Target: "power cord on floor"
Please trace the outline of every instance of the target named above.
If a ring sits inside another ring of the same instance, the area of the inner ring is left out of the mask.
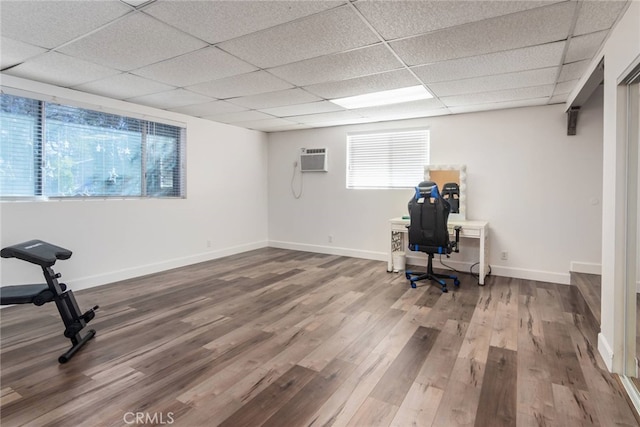
[[[470,275],[478,280],[478,286],[485,286],[484,284],[480,284],[479,279],[479,274],[477,274],[473,272],[473,268],[478,265],[479,265],[479,262],[475,262],[477,263],[472,264],[469,269],[469,273]],[[449,269],[457,273],[462,273],[462,272],[443,262],[442,259],[442,254],[439,254],[439,260],[440,264]],[[491,267],[492,266],[488,265],[489,271],[486,275],[491,275]]]
[[[478,286],[485,286],[485,284],[480,284],[479,279],[480,279],[479,274],[476,274],[472,271],[474,266],[479,265],[479,262],[475,262],[477,263],[472,264],[469,270],[470,274],[477,279],[478,279]],[[488,265],[489,270],[486,275],[488,275],[487,276],[491,274],[491,267],[492,266]]]

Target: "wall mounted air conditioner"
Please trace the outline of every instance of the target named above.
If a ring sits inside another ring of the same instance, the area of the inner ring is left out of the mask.
[[[300,163],[302,172],[328,172],[327,161],[327,148],[302,148],[300,156]]]

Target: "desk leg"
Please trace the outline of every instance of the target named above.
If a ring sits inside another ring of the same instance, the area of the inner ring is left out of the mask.
[[[485,282],[485,278],[487,274],[487,252],[486,231],[483,227],[481,230],[480,240],[479,257],[479,284],[484,286]]]
[[[393,270],[393,245],[394,247],[393,238],[393,229],[391,226],[390,230],[389,239],[390,247],[389,245],[388,261],[387,272],[392,272]]]

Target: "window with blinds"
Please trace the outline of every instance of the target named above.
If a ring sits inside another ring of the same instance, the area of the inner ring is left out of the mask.
[[[184,165],[185,128],[87,109],[36,100],[2,93],[0,115],[0,196],[5,198],[38,197],[184,197]]]
[[[430,142],[428,129],[416,129],[412,130],[389,131],[370,133],[355,133],[347,135],[347,188],[359,189],[413,188],[423,180],[425,165],[429,164],[429,150]]]

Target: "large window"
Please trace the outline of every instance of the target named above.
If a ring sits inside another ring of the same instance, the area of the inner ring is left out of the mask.
[[[102,112],[47,102],[6,94],[2,94],[0,115],[0,197],[184,197],[184,162],[185,128]]]
[[[412,188],[424,179],[424,166],[429,163],[429,129],[412,129],[414,130],[390,131],[371,133],[353,133],[347,135],[347,188],[359,189],[370,188]]]

